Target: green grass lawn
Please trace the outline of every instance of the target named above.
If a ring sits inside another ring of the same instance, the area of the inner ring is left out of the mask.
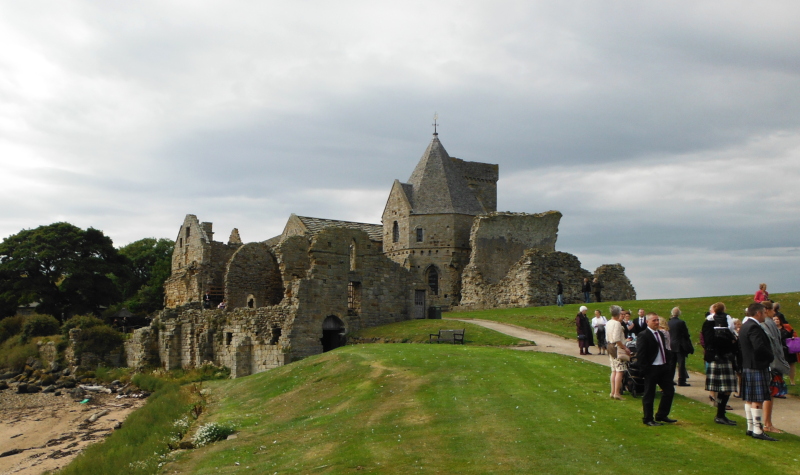
[[[676,306],[680,307],[683,313],[682,318],[687,322],[696,350],[695,354],[687,359],[687,366],[692,370],[705,373],[702,355],[702,349],[699,344],[699,335],[705,313],[713,303],[720,301],[725,302],[728,313],[734,318],[742,318],[746,307],[752,302],[752,295],[707,297],[683,299],[642,300],[615,302],[587,303],[589,319],[593,317],[594,310],[600,309],[606,317],[610,316],[608,310],[610,306],[616,304],[631,310],[635,318],[638,308],[643,308],[648,312],[652,311],[669,319],[671,309]],[[558,306],[497,309],[463,312],[449,312],[444,314],[444,318],[482,319],[508,323],[532,329],[549,332],[571,339],[576,339],[575,317],[582,303]],[[794,328],[800,331],[800,292],[778,294],[771,294],[771,298],[782,303],[782,311]],[[799,393],[796,386],[793,394]]]
[[[348,346],[270,371],[243,378],[206,383],[210,404],[198,423],[213,421],[234,424],[239,431],[236,438],[178,454],[162,473],[467,473],[610,473],[629,474],[656,473],[797,473],[800,463],[800,437],[782,434],[778,443],[766,443],[744,436],[744,426],[733,428],[714,424],[712,410],[706,405],[677,396],[671,415],[681,421],[678,425],[651,428],[641,424],[641,400],[612,401],[608,397],[608,369],[567,356],[472,346],[387,344]]]
[[[396,343],[428,343],[430,339],[429,334],[437,334],[440,329],[465,329],[464,340],[465,345],[490,346],[510,346],[531,344],[528,340],[521,340],[474,324],[441,320],[409,320],[376,327],[366,328],[348,336],[348,338],[367,339],[373,339]]]

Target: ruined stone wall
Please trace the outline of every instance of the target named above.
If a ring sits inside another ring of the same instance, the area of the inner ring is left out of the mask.
[[[476,217],[473,222],[470,237],[471,256],[469,266],[480,272],[484,281],[491,284],[495,284],[505,277],[511,268],[528,249],[535,248],[554,252],[561,213],[556,210],[538,214],[516,213],[497,213]]]
[[[624,272],[625,268],[620,264],[606,264],[597,268],[594,275],[604,286],[601,293],[601,297],[603,301],[636,300],[636,292],[630,281]]]
[[[146,327],[135,330],[129,339],[125,341],[124,347],[125,351],[127,366],[134,368],[159,367],[160,363],[158,343],[158,332],[157,328]]]
[[[382,217],[382,221],[384,229],[383,236],[383,249],[387,256],[399,263],[403,263],[404,255],[400,252],[408,249],[412,241],[412,230],[409,223],[409,216],[411,208],[402,185],[398,180],[395,180],[387,201]],[[398,222],[398,241],[394,243],[394,222]]]
[[[496,283],[486,282],[479,269],[471,265],[464,271],[461,307],[472,308],[516,307],[554,305],[556,301],[556,281],[561,280],[564,287],[565,303],[573,303],[582,301],[581,284],[584,278],[591,277],[589,272],[581,268],[579,260],[574,255],[555,251],[551,252],[539,249],[529,249],[524,252],[522,257],[512,266],[507,275]]]
[[[282,300],[284,291],[279,267],[277,261],[266,245],[262,243],[250,243],[240,247],[233,255],[227,265],[225,276],[225,297],[229,308],[240,307],[259,307],[276,305]]]

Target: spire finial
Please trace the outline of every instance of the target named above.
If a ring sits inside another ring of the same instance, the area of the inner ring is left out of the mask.
[[[438,136],[437,128],[438,124],[437,122],[438,118],[438,113],[435,112],[434,117],[433,116],[434,123],[432,124],[434,127],[434,131],[433,135],[434,137]]]

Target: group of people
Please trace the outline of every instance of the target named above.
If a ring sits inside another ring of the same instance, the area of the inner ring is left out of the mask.
[[[728,402],[732,394],[744,400],[747,423],[746,435],[757,439],[775,441],[767,432],[781,433],[772,424],[772,398],[786,395],[785,377],[794,385],[797,354],[787,343],[798,336],[780,311],[780,305],[769,300],[765,283],[761,285],[742,322],[728,315],[723,302],[714,303],[707,314],[700,335],[706,366],[705,389],[710,392],[710,400],[716,406],[715,423],[734,426],[736,422],[727,418]],[[669,417],[676,386],[689,386],[686,358],[695,352],[689,330],[678,307],[673,308],[669,320],[639,308],[637,317],[632,319],[630,311],[613,304],[608,320],[599,309],[590,321],[587,307],[581,306],[575,320],[580,354],[590,356],[589,347],[597,345],[599,354],[608,353],[611,368],[609,397],[623,401],[623,379],[633,356],[644,379],[644,391],[642,399],[644,425],[655,426],[678,422]],[[654,414],[654,403],[657,386],[663,393],[657,410]]]
[[[588,278],[584,278],[581,289],[584,297],[584,303],[591,303],[591,295],[594,294],[596,302],[601,302],[603,285],[596,276],[591,282]],[[564,288],[563,284],[559,279],[556,284],[556,300],[557,306],[564,306],[564,295],[563,297]]]

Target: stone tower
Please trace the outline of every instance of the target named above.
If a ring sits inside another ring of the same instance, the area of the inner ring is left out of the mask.
[[[423,296],[418,290],[414,300],[425,299],[424,306],[439,305],[447,306],[458,305],[461,297],[461,272],[468,263],[470,255],[470,230],[475,216],[496,211],[498,165],[465,161],[454,157],[450,157],[435,132],[433,138],[410,177],[407,184],[395,179],[382,216],[383,230],[383,250],[388,257],[416,273],[428,286]]]

